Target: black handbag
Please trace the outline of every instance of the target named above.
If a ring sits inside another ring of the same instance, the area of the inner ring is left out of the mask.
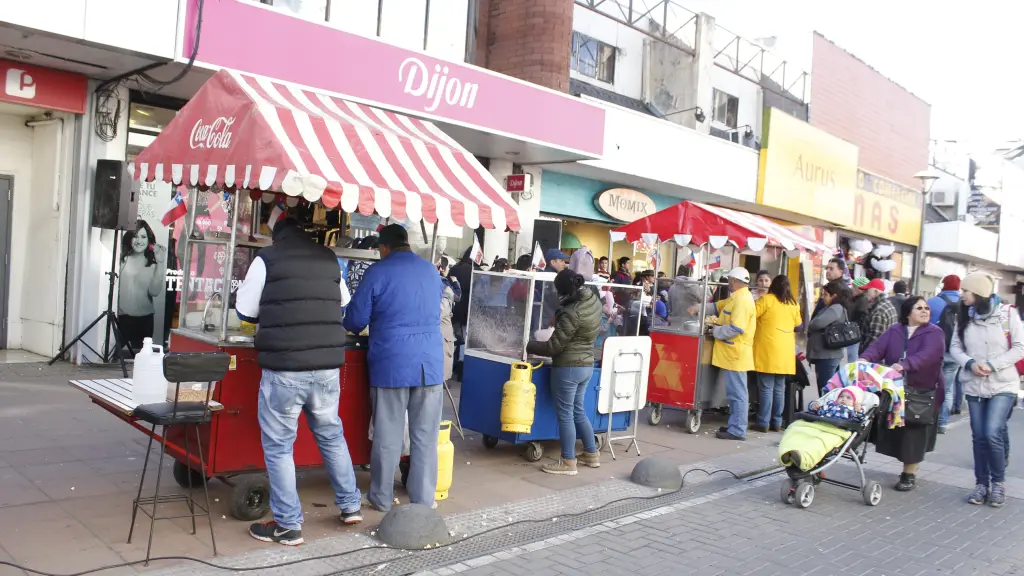
[[[859,344],[861,340],[861,331],[858,323],[847,321],[836,322],[825,328],[823,335],[823,343],[825,348],[831,350],[844,349],[855,344]],[[847,314],[844,309],[844,316]]]
[[[909,375],[904,365],[903,378],[904,382],[905,402],[904,414],[906,423],[918,426],[930,426],[936,424],[936,413],[935,406],[936,392],[935,388],[929,389],[913,388]],[[905,326],[903,353],[900,360],[901,365],[906,358],[908,331]]]

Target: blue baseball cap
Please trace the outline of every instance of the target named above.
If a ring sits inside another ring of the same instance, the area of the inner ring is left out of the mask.
[[[553,260],[559,260],[568,261],[570,257],[562,252],[558,249],[553,248],[549,249],[545,252],[545,259],[549,262]]]

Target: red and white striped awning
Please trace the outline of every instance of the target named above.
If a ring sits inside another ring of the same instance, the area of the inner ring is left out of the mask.
[[[416,221],[503,230],[520,228],[517,206],[474,156],[430,122],[348,101],[330,94],[263,77],[226,70],[218,71],[147,148],[137,156],[131,167],[135,178],[144,181],[158,180],[180,184],[248,189],[255,194],[280,193],[352,212]]]
[[[759,252],[769,245],[789,250],[823,253],[832,252],[831,248],[822,243],[804,236],[788,228],[761,216],[712,205],[689,201],[684,201],[644,218],[616,229],[612,232],[631,242],[641,240],[646,242],[673,241],[681,245],[702,245],[707,243],[717,250],[730,241],[742,249],[748,249]]]

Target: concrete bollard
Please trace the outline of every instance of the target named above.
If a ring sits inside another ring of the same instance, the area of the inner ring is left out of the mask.
[[[418,504],[408,504],[393,507],[385,516],[377,530],[377,537],[390,547],[409,549],[417,549],[434,548],[441,545],[445,545],[451,540],[444,520],[437,511],[427,506]]]
[[[631,481],[637,484],[653,488],[659,488],[667,490],[676,490],[681,488],[683,480],[681,472],[675,463],[658,457],[647,457],[636,464],[631,474]]]

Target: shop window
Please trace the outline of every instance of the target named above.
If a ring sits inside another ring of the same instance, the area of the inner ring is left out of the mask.
[[[713,99],[714,103],[713,110],[713,121],[719,124],[727,126],[730,129],[736,129],[738,125],[738,98],[720,90],[715,89],[713,93]]]
[[[574,31],[572,36],[571,55],[571,69],[583,75],[608,83],[614,83],[616,51],[615,47]]]

